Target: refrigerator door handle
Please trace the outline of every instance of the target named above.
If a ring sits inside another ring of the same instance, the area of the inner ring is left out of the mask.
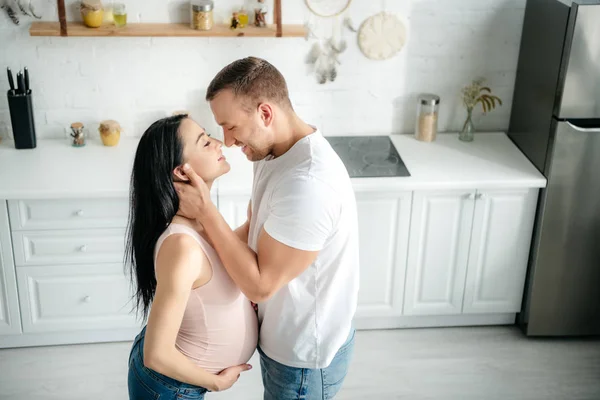
[[[576,131],[577,131],[585,133],[599,133],[600,135],[600,126],[596,128],[586,128],[578,126],[569,121],[564,121],[570,128]]]

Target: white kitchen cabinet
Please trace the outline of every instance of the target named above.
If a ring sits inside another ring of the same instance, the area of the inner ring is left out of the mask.
[[[520,189],[516,190],[500,190],[478,191],[476,197],[474,218],[464,299],[463,313],[516,313],[520,311],[530,247],[538,193],[538,189]]]
[[[465,190],[444,190],[438,191],[415,192],[413,201],[406,281],[404,308],[404,315],[448,315],[461,313],[473,216],[475,191]]]
[[[359,230],[360,286],[356,318],[362,318],[401,315],[402,310],[406,261],[410,223],[410,215],[412,199],[412,192],[390,193],[386,192],[374,193],[356,193]]]
[[[17,334],[21,333],[21,328],[19,308],[13,256],[11,245],[9,221],[8,218],[7,206],[5,201],[0,201],[0,335]]]
[[[520,311],[521,302],[537,201],[538,189],[416,192],[414,198],[407,270],[404,315],[506,314]]]

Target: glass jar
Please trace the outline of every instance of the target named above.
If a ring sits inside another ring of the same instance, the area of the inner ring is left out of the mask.
[[[83,0],[80,5],[80,10],[84,24],[88,27],[95,28],[102,26],[103,18],[104,14],[102,4],[100,0]]]
[[[72,146],[75,147],[81,147],[85,146],[85,134],[84,125],[80,122],[73,122],[70,127],[72,132],[70,135],[73,139],[72,140]]]
[[[434,94],[425,93],[420,95],[418,99],[417,116],[417,120],[415,130],[415,138],[420,141],[431,142],[435,140],[436,138],[438,127],[438,116],[440,97]]]
[[[103,7],[103,23],[107,25],[112,25],[114,24],[113,13],[113,5],[112,1],[107,5],[106,3]]]
[[[247,26],[249,22],[249,17],[248,13],[243,6],[238,13],[238,16],[240,24],[240,28],[243,28]]]
[[[214,20],[213,13],[214,4],[212,0],[194,0],[190,2],[191,12],[191,28],[198,30],[211,30],[214,24]]]
[[[101,139],[104,146],[116,146],[119,142],[120,137],[121,133],[121,128],[120,124],[116,121],[112,120],[105,120],[100,123],[98,130],[100,134]]]
[[[117,27],[123,27],[127,25],[127,13],[125,4],[121,3],[117,3],[113,4],[113,11],[112,9],[113,15],[114,25]]]

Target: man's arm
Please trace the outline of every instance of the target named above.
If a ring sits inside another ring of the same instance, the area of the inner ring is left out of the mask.
[[[264,302],[285,285],[305,271],[314,261],[319,251],[303,251],[285,245],[272,238],[263,228],[260,234],[258,242],[258,256],[234,233],[215,207],[201,220],[204,228],[211,239],[216,250],[226,270],[248,299],[256,303]]]
[[[210,199],[210,191],[200,177],[190,168],[184,167],[184,171],[190,179],[190,184],[175,184],[180,200],[180,213],[200,221],[211,240],[227,272],[249,300],[256,303],[263,302],[272,296],[276,291],[306,270],[314,261],[318,253],[312,249],[302,250],[288,246],[273,238],[263,228],[260,234],[258,242],[258,256],[247,246],[247,235],[245,241],[237,234],[233,232]]]

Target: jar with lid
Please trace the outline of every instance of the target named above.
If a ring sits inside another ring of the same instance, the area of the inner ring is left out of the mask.
[[[99,0],[83,0],[80,4],[80,10],[84,24],[88,27],[95,28],[99,27],[102,25],[104,14],[102,2]]]
[[[214,4],[212,0],[193,0],[190,2],[191,14],[191,28],[198,30],[211,30],[214,24],[214,20],[213,13]]]
[[[73,139],[72,140],[72,146],[75,147],[81,147],[85,146],[85,134],[84,125],[80,122],[73,122],[70,127],[72,132],[70,135]]]
[[[105,120],[100,123],[98,130],[100,134],[101,139],[104,146],[115,146],[118,144],[122,130],[120,125],[117,121],[111,120]]]
[[[436,138],[438,127],[438,116],[440,100],[440,97],[434,94],[425,93],[418,96],[417,121],[415,131],[415,138],[420,141],[431,142],[435,140]]]

